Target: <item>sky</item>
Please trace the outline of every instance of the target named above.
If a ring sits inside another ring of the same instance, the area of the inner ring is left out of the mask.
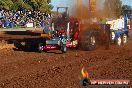
[[[132,0],[122,0],[123,4],[132,6]]]
[[[51,3],[54,7],[53,11],[54,10],[56,10],[56,7],[62,6],[65,7],[71,7],[73,5],[73,1],[75,0],[51,0]],[[124,3],[123,4],[132,6],[132,0],[120,0]],[[104,0],[97,0],[97,4],[100,8],[102,5]],[[88,4],[85,2],[89,0],[83,0],[85,5],[86,4]],[[101,2],[100,3],[100,1],[101,1]],[[98,4],[98,2],[99,2],[99,3]]]

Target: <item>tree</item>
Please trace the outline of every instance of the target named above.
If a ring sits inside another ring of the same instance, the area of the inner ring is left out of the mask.
[[[105,0],[104,6],[104,10],[106,15],[106,17],[119,17],[121,15],[122,9],[122,4],[121,0]]]
[[[25,3],[29,4],[32,8],[34,10],[38,10],[43,12],[47,11],[45,12],[50,12],[51,10],[52,8],[53,10],[53,6],[50,4],[48,4],[52,1],[48,0],[31,0]]]
[[[12,0],[14,4],[13,5],[11,9],[15,10],[19,10],[20,8],[24,8],[30,10],[32,10],[32,8],[28,3],[27,4],[25,0]]]
[[[122,15],[125,14],[129,15],[127,16],[130,17],[132,13],[131,10],[132,12],[132,7],[128,5],[123,5],[122,8]]]
[[[122,8],[122,16],[126,11],[124,10],[131,10],[132,8],[131,6],[127,5],[123,5]]]
[[[24,8],[28,10],[39,10],[43,12],[46,12],[44,11],[49,12],[53,9],[53,6],[50,4],[51,0],[0,0],[0,8],[3,8],[8,10],[12,9],[15,10],[19,10],[20,8]]]
[[[11,6],[12,8],[13,2],[10,0],[0,0],[0,8],[1,8],[5,9],[10,10]]]
[[[122,11],[127,10],[128,10],[132,9],[132,7],[128,5],[123,5],[122,7]]]

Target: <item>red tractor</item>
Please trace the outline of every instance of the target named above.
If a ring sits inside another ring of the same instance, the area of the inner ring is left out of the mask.
[[[44,33],[40,35],[45,39],[45,41],[44,39],[45,43],[40,43],[38,47],[38,49],[40,52],[45,51],[56,49],[58,49],[62,51],[64,53],[66,52],[68,47],[77,47],[78,43],[78,37],[80,29],[80,25],[79,20],[78,20],[74,18],[69,18],[68,13],[68,8],[66,7],[58,7],[57,10],[58,17],[57,18],[53,18],[50,27],[52,29],[48,29],[48,33],[46,28],[45,30],[44,28]],[[65,9],[65,12],[63,13],[59,13],[60,8],[61,9]],[[62,16],[59,16],[60,15]]]
[[[63,54],[64,53],[66,52],[68,47],[74,47],[78,48],[79,47],[84,50],[94,50],[96,48],[97,40],[98,39],[100,38],[96,36],[100,36],[100,33],[98,33],[103,31],[106,32],[105,28],[106,29],[109,29],[109,25],[97,24],[89,24],[89,26],[87,26],[87,29],[82,31],[82,29],[80,32],[81,27],[81,23],[80,22],[77,18],[73,18],[69,17],[68,12],[68,8],[66,7],[58,7],[57,10],[57,14],[60,15],[56,18],[52,19],[51,25],[50,28],[52,29],[49,29],[51,31],[46,31],[47,29],[44,29],[44,33],[40,35],[44,38],[45,43],[39,43],[38,49],[40,52],[45,51],[56,49],[61,50]],[[59,9],[65,9],[65,12],[63,13],[59,13]],[[102,31],[98,30],[100,29],[104,29]]]

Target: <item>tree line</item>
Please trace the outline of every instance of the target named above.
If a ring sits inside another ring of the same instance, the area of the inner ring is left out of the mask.
[[[44,12],[50,12],[53,8],[54,7],[50,4],[51,0],[0,0],[0,9],[11,10],[19,10],[23,8],[29,10],[38,10]]]
[[[132,9],[132,7],[128,5],[123,5],[121,0],[105,0],[104,5],[104,9],[103,9],[106,16],[107,17],[119,17],[122,13],[123,15],[124,10],[128,10]]]
[[[28,10],[38,10],[42,12],[50,12],[53,8],[54,7],[50,4],[51,0],[0,0],[0,9],[13,10],[21,10],[19,9],[24,8]],[[125,9],[131,9],[131,6],[126,5],[122,5],[122,1],[120,0],[105,0],[104,5],[104,7],[103,11],[107,18],[108,17],[118,17],[122,14]]]

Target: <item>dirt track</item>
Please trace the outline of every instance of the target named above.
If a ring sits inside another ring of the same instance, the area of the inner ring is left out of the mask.
[[[26,52],[22,51],[18,51],[11,49],[4,49],[0,50],[0,88],[81,88],[80,81],[82,77],[81,72],[82,67],[86,67],[85,68],[89,73],[91,79],[127,79],[132,80],[132,39],[130,39],[128,45],[126,46],[119,47],[115,46],[111,46],[109,50],[105,50],[104,47],[100,47],[100,48],[94,51],[88,51],[70,50],[65,54],[59,54],[59,51],[53,51],[46,53]],[[5,35],[1,35],[0,38],[2,40],[10,39],[19,38],[27,37],[31,37],[31,35],[26,35],[25,33],[20,36],[12,34],[13,33],[9,33]],[[94,88],[131,88],[132,86],[132,82],[129,87],[91,87]]]

